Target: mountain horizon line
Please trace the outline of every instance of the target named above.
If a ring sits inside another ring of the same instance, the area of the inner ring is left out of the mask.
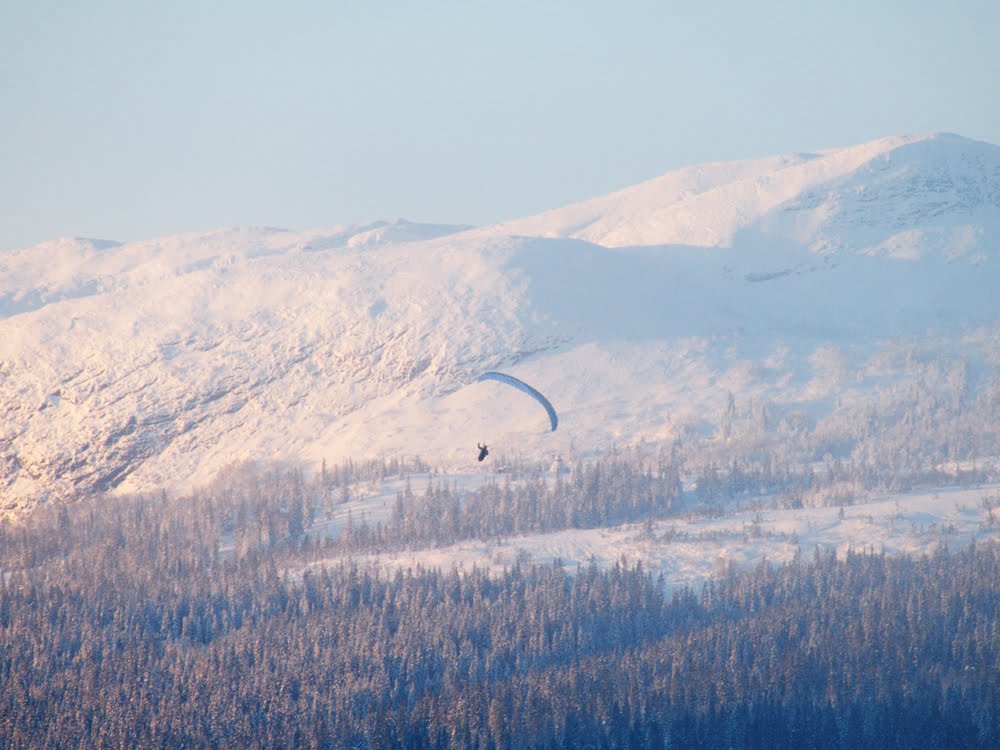
[[[510,230],[514,233],[538,236],[525,229],[533,221],[550,214],[588,207],[595,201],[628,198],[630,192],[656,187],[671,180],[689,176],[693,172],[726,171],[736,165],[757,165],[763,170],[777,163],[815,160],[850,152],[861,156],[890,151],[922,142],[947,141],[957,145],[975,146],[1000,152],[1000,145],[946,131],[930,131],[922,133],[889,135],[851,146],[823,148],[805,152],[788,152],[744,159],[715,160],[676,167],[651,178],[595,196],[524,216],[479,225],[430,223],[402,216],[379,218],[339,224],[329,227],[292,228],[263,223],[242,225],[222,226],[199,231],[185,231],[137,240],[126,240],[78,235],[63,235],[31,245],[12,248],[2,252],[11,252],[66,242],[92,243],[97,249],[106,249],[138,242],[186,236],[194,238],[232,231],[263,230],[284,233],[310,233],[314,232],[359,234],[387,227],[434,227],[455,232],[487,230],[491,231]]]

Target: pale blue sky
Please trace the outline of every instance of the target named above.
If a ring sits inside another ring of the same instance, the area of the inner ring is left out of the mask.
[[[1000,145],[1000,3],[995,0],[837,2],[545,2],[255,2],[251,0],[145,2],[0,0],[0,250],[70,235],[126,241],[229,226],[266,225],[304,229],[398,217],[430,222],[488,224],[601,195],[685,165],[851,145],[891,134],[949,131]]]

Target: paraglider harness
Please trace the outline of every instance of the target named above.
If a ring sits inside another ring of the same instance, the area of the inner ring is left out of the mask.
[[[480,451],[477,461],[482,462],[488,455],[488,450],[486,445],[479,445],[477,442],[477,447]]]

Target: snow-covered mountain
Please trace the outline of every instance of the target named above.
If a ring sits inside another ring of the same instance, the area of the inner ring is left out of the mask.
[[[258,458],[313,462],[396,454],[419,455],[442,467],[468,467],[477,441],[488,441],[498,454],[578,456],[641,439],[666,439],[687,430],[711,431],[730,394],[805,410],[829,409],[834,400],[859,399],[890,377],[885,355],[913,336],[996,370],[1000,245],[1000,147],[948,135],[888,138],[850,148],[683,169],[614,194],[506,224],[481,228],[390,222],[305,232],[253,227],[125,244],[68,238],[0,255],[0,503],[6,510],[83,491],[180,489],[206,480],[230,462]],[[535,403],[475,378],[488,369],[504,369],[536,385],[553,399],[562,421],[553,434]]]
[[[944,133],[927,136],[891,137],[849,148],[768,158],[747,162],[706,164],[678,170],[613,194],[501,225],[499,232],[531,236],[576,238],[607,247],[672,246],[752,248],[786,243],[820,253],[844,251],[915,259],[933,254],[953,258],[975,252],[982,240],[997,236],[997,207],[1000,202],[1000,164],[995,146]]]

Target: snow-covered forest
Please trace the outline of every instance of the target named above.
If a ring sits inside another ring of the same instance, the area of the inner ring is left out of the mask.
[[[267,504],[252,508],[235,492],[229,501],[197,496],[171,503],[154,497],[48,508],[27,528],[0,530],[0,713],[3,719],[0,747],[379,747],[833,747],[890,746],[995,747],[1000,740],[997,582],[1000,578],[1000,551],[995,543],[975,544],[950,553],[944,545],[924,556],[889,556],[873,551],[804,554],[777,568],[765,563],[748,570],[724,569],[706,585],[665,592],[663,582],[625,558],[612,567],[514,564],[497,576],[480,569],[391,571],[350,562],[290,573],[302,560],[301,516],[287,508],[280,529],[270,517],[271,544],[242,551],[225,545],[232,530],[258,524]]]
[[[996,442],[1000,400],[996,379],[971,383],[960,363],[919,367],[918,386],[814,422],[762,404],[727,403],[715,437],[625,448],[568,467],[509,460],[501,470],[464,479],[439,473],[419,457],[331,462],[313,474],[290,464],[236,464],[205,487],[177,499],[156,493],[41,506],[29,518],[0,522],[0,713],[5,718],[0,747],[46,746],[385,747],[769,747],[900,746],[995,747],[1000,740],[1000,606],[1000,465],[983,457]],[[916,547],[900,551],[860,542],[849,524],[833,539],[767,529],[771,513],[872,514],[878,498],[897,493],[890,523],[911,528],[927,520],[905,503],[912,494],[965,491],[963,512],[914,536]],[[633,551],[637,539],[649,549],[735,547],[734,539],[701,525],[736,519],[738,543],[763,549],[776,540],[791,554],[741,565],[731,556],[694,581],[674,581]],[[613,560],[566,560],[519,541],[613,528],[633,546],[605,551]],[[464,540],[488,544],[491,553],[482,561],[448,553]]]

